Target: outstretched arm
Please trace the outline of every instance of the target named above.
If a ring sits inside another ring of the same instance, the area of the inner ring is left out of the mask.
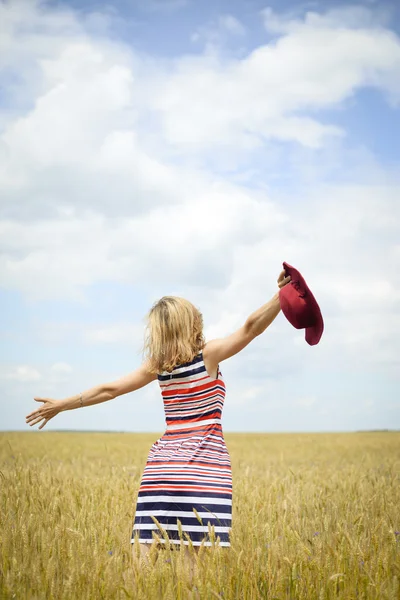
[[[149,373],[146,361],[138,368],[130,374],[112,382],[98,385],[80,393],[62,400],[57,400],[49,398],[34,397],[35,401],[45,403],[25,417],[27,422],[30,426],[34,425],[43,420],[44,421],[38,428],[42,429],[48,421],[62,411],[70,410],[84,406],[89,406],[110,400],[124,394],[134,391],[143,387],[157,378],[157,374]]]
[[[233,333],[225,338],[215,339],[207,343],[203,351],[203,357],[212,367],[216,366],[222,361],[236,354],[246,347],[253,339],[265,331],[265,330],[274,320],[281,310],[278,291],[274,295],[271,300],[252,313],[246,320],[243,326]],[[277,281],[279,289],[290,282],[290,276],[286,277],[284,269],[280,274]]]
[[[157,378],[157,374],[150,373],[147,368],[147,363],[145,362],[137,369],[131,373],[112,382],[108,383],[104,383],[94,387],[82,393],[82,406],[89,406],[110,400],[127,393],[134,391],[143,387]],[[61,400],[61,411],[76,409],[81,406],[80,397],[80,393],[71,397]]]

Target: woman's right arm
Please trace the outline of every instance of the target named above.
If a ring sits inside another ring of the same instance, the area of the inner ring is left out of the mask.
[[[253,339],[265,331],[266,328],[272,323],[279,313],[281,309],[278,290],[271,300],[252,313],[246,320],[245,324],[234,333],[224,338],[216,339],[209,341],[203,350],[203,356],[209,365],[217,365],[222,361],[236,354],[246,347]],[[278,278],[278,287],[282,287],[290,282],[290,276],[286,277],[283,269]]]

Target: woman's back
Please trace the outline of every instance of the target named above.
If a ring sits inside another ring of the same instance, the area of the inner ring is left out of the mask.
[[[131,542],[135,542],[135,532],[138,532],[139,542],[151,542],[153,530],[162,539],[161,533],[151,517],[154,516],[168,533],[170,540],[179,545],[178,519],[182,525],[182,530],[187,533],[196,547],[205,538],[204,545],[213,545],[208,533],[208,522],[214,527],[215,537],[219,536],[221,546],[230,546],[229,531],[231,526],[232,488],[231,462],[223,435],[221,419],[225,393],[225,387],[220,370],[216,378],[210,377],[205,367],[202,350],[193,360],[175,367],[170,373],[164,372],[157,375],[163,399],[166,421],[166,432],[151,447],[139,490],[135,520]],[[198,519],[193,509],[197,511],[202,523]],[[184,537],[184,545],[190,542]]]
[[[176,430],[188,428],[198,428],[200,424],[204,427],[221,422],[222,413],[225,394],[225,384],[218,367],[215,379],[209,376],[204,363],[202,350],[191,362],[176,366],[171,373],[164,372],[158,375],[158,379],[164,403],[167,430]]]

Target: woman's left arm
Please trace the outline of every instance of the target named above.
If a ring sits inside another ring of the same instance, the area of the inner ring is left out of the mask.
[[[150,373],[147,368],[147,363],[145,362],[136,370],[129,374],[109,383],[104,383],[94,387],[82,393],[82,406],[89,406],[110,400],[127,393],[134,391],[143,387],[157,378],[157,374]],[[70,410],[81,407],[80,394],[78,394],[60,401],[62,411]]]
[[[32,426],[43,420],[45,421],[38,428],[42,429],[48,421],[62,411],[71,410],[85,406],[89,406],[107,401],[141,388],[157,378],[157,374],[149,372],[147,360],[138,368],[128,375],[111,382],[98,385],[91,388],[79,394],[60,400],[48,398],[34,397],[35,401],[44,403],[37,409],[26,416],[26,422]]]

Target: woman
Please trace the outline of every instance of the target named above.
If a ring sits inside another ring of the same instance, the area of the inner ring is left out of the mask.
[[[232,485],[230,457],[223,436],[221,417],[225,393],[225,386],[219,366],[221,362],[241,351],[270,325],[280,311],[279,290],[271,300],[249,316],[243,326],[226,338],[204,341],[202,315],[189,301],[167,295],[154,304],[148,315],[145,349],[146,356],[143,364],[129,375],[110,383],[101,384],[75,396],[60,401],[44,398],[33,398],[44,403],[25,418],[31,427],[43,420],[40,429],[59,412],[100,403],[141,388],[158,378],[162,394],[166,419],[166,432],[151,447],[140,485],[131,540],[133,550],[139,544],[140,552],[133,551],[134,559],[148,556],[152,542],[162,549],[169,540],[172,548],[183,544],[187,553],[190,543],[197,551],[201,545],[212,546],[215,540],[220,547],[230,547],[229,532],[231,527]],[[290,280],[282,270],[277,280],[279,289],[288,284]]]

